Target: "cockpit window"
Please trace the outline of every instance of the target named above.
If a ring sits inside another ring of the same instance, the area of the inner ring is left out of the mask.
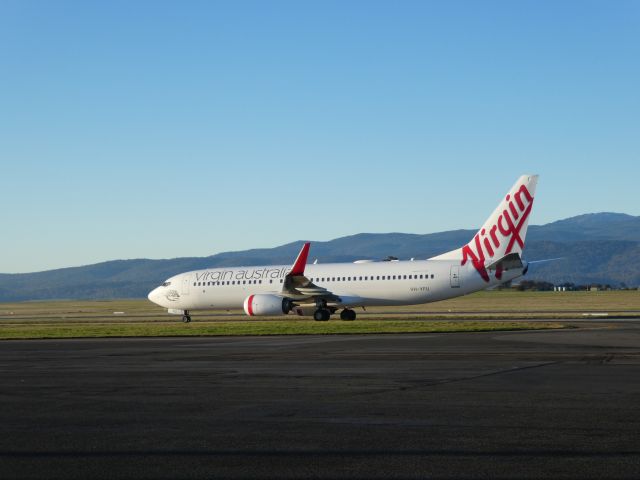
[[[171,285],[171,282],[169,281],[165,282],[161,285],[164,287],[167,287]]]

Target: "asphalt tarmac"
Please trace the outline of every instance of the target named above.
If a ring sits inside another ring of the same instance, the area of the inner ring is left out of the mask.
[[[47,478],[447,478],[640,478],[640,322],[582,324],[575,330],[531,332],[371,335],[15,341],[0,342],[0,479]]]

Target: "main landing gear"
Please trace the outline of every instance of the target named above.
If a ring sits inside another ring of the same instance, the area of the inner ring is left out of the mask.
[[[325,306],[319,306],[314,313],[314,320],[319,321],[329,321],[330,317],[333,312]],[[344,321],[352,321],[356,319],[356,312],[351,309],[346,308],[341,311],[340,315],[340,319]]]
[[[190,316],[188,311],[185,311],[182,317],[182,322],[186,323],[190,323],[191,321],[191,316]]]
[[[329,321],[332,311],[327,307],[326,300],[322,299],[316,299],[316,306],[317,308],[314,313],[314,321]]]
[[[328,309],[324,308],[318,308],[314,313],[314,320],[319,321],[328,321],[330,318],[331,313]]]
[[[353,310],[345,308],[345,310],[344,308],[340,314],[340,316],[341,320],[346,321],[352,321],[356,319],[356,312]]]

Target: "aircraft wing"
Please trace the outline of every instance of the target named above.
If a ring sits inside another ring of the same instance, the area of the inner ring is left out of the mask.
[[[296,301],[306,301],[310,300],[323,299],[329,302],[340,302],[341,298],[328,290],[312,283],[304,274],[311,242],[306,242],[303,246],[294,263],[290,271],[285,277],[282,289],[281,294]]]

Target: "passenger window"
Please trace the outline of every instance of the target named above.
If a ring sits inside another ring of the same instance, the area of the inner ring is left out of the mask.
[[[434,274],[431,274],[431,278],[434,279]]]
[[[407,276],[405,275],[404,274],[403,279],[407,279]]]

